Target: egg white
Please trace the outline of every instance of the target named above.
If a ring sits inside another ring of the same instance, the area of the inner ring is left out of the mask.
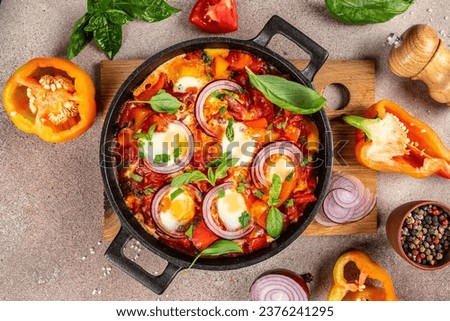
[[[294,165],[290,160],[288,157],[279,157],[274,161],[270,162],[268,159],[266,162],[267,169],[266,172],[266,178],[269,182],[273,180],[273,175],[276,174],[281,177],[281,181],[284,181],[289,174],[294,170]]]
[[[238,160],[235,166],[249,166],[253,158],[255,152],[256,146],[256,142],[249,134],[248,128],[244,123],[236,122],[232,125],[234,133],[234,139],[231,143],[224,133],[221,144],[223,153],[231,151],[231,158],[237,158]]]
[[[217,208],[218,216],[225,227],[227,231],[234,231],[242,229],[242,224],[238,221],[244,211],[248,211],[243,195],[232,189],[226,189],[225,192],[225,196],[217,199]]]
[[[187,88],[197,88],[198,92],[205,84],[204,80],[200,78],[190,76],[186,76],[178,79],[173,88],[174,92],[177,92],[182,93],[186,92]]]
[[[184,193],[178,195],[172,202],[179,202],[183,204],[184,211],[179,213],[174,213],[172,205],[167,211],[161,211],[159,215],[160,219],[160,223],[164,226],[164,228],[170,231],[175,232],[180,228],[178,227],[188,224],[192,219],[192,217],[186,215],[187,212],[195,213],[195,204],[194,200],[190,194],[185,191]],[[168,195],[174,192],[177,188],[173,188],[169,190]]]

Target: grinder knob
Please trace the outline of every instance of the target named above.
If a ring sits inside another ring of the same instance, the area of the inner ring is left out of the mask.
[[[393,73],[399,76],[423,81],[427,86],[431,97],[435,100],[441,103],[447,103],[450,107],[450,52],[433,28],[427,25],[419,24],[411,27],[402,34],[401,39],[395,38],[391,35],[389,40],[394,46],[391,51],[389,58],[389,66]]]

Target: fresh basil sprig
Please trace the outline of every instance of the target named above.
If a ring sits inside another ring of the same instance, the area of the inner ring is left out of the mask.
[[[177,98],[168,93],[163,90],[160,90],[150,99],[148,103],[150,104],[151,108],[157,112],[159,112],[173,114],[177,113],[180,107],[185,105],[184,104],[180,102]]]
[[[211,162],[207,164],[216,167],[214,171],[210,166],[208,169],[207,177],[203,172],[196,170],[186,172],[177,176],[172,180],[171,185],[173,187],[178,188],[184,185],[188,184],[192,182],[202,181],[206,180],[214,187],[217,181],[218,180],[227,177],[228,168],[232,167],[236,164],[239,159],[237,158],[230,158],[230,152],[227,152],[222,155],[222,157]]]
[[[281,212],[275,206],[280,202],[279,197],[281,192],[282,184],[281,177],[277,174],[272,175],[272,183],[271,187],[269,191],[269,196],[268,205],[270,206],[266,221],[267,232],[269,236],[273,238],[277,238],[281,234],[283,226],[283,217]]]
[[[348,0],[344,1],[340,0],[325,0],[328,11],[336,18],[341,21],[348,24],[359,25],[371,23],[378,23],[385,22],[406,11],[415,0]]]
[[[250,83],[257,89],[270,101],[281,108],[297,114],[311,114],[316,112],[323,108],[326,103],[326,99],[314,90],[298,83],[278,76],[270,75],[255,75],[247,66],[246,69],[249,76]]]
[[[230,140],[230,142],[234,141],[234,137],[235,135],[233,126],[233,122],[232,118],[229,118],[228,120],[228,124],[226,128],[226,136],[229,142]]]
[[[242,253],[243,251],[241,247],[235,243],[231,241],[227,240],[219,240],[214,243],[199,253],[194,259],[187,269],[190,269],[196,262],[200,257],[205,256],[217,256],[225,254],[234,253]]]
[[[109,59],[113,59],[115,55],[120,49],[122,42],[122,26],[136,19],[148,22],[156,22],[167,18],[180,11],[180,10],[171,6],[164,0],[87,0],[87,13],[75,23],[71,34],[69,46],[67,50],[67,58],[72,59],[79,54],[84,47],[93,39],[98,47],[107,55]]]

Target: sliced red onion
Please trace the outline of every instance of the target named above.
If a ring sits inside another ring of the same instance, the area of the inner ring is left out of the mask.
[[[173,231],[166,228],[162,223],[160,217],[159,205],[163,198],[165,197],[172,187],[171,188],[170,184],[161,188],[155,195],[152,201],[151,208],[151,214],[154,221],[160,230],[161,230],[166,234],[174,238],[181,238],[185,237],[185,231]],[[186,185],[181,188],[189,191],[192,196],[196,198],[196,202],[201,202],[201,193],[197,188],[192,185]]]
[[[251,301],[309,301],[309,295],[299,283],[292,278],[288,276],[280,274],[267,274],[257,279],[251,287],[250,291]]]
[[[215,91],[220,90],[225,90],[237,92],[242,91],[242,87],[238,84],[232,81],[228,80],[218,80],[211,82],[204,87],[200,92],[197,97],[195,105],[195,115],[198,122],[200,126],[208,135],[214,137],[218,137],[209,127],[204,116],[204,106],[208,97]]]
[[[194,138],[190,130],[185,124],[178,120],[174,120],[173,123],[181,127],[185,133],[188,140],[187,145],[187,152],[184,158],[177,160],[174,164],[168,165],[164,163],[159,164],[153,163],[153,153],[146,152],[147,156],[146,159],[147,163],[151,170],[157,173],[165,174],[169,174],[177,172],[185,168],[190,162],[194,154]],[[172,143],[171,141],[167,143]]]
[[[241,238],[248,234],[253,230],[254,226],[253,220],[251,220],[248,226],[244,229],[233,231],[224,230],[216,221],[213,217],[211,211],[212,206],[220,189],[224,189],[225,190],[234,188],[234,184],[231,182],[227,182],[223,184],[218,186],[217,186],[209,191],[207,195],[204,197],[202,209],[204,221],[207,226],[213,233],[222,238],[230,240],[237,239]]]
[[[370,213],[376,204],[376,196],[367,189],[360,180],[355,177],[341,173],[335,173],[331,180],[330,191],[326,196],[322,205],[315,218],[318,223],[325,226],[332,226],[359,221]]]
[[[285,155],[291,159],[294,164],[294,168],[297,168],[301,163],[303,159],[303,154],[299,147],[292,142],[284,141],[277,141],[267,145],[259,151],[255,157],[251,166],[251,174],[253,182],[260,188],[271,186],[269,182],[267,182],[266,176],[264,172],[264,166],[266,162],[267,158],[278,154]]]

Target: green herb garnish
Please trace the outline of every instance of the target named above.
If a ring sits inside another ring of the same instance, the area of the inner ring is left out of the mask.
[[[298,114],[312,114],[322,109],[326,102],[326,99],[312,89],[293,81],[291,81],[281,77],[272,75],[255,75],[247,66],[246,68],[250,82],[257,89],[270,101],[281,108]]]
[[[233,122],[232,118],[229,118],[228,120],[228,124],[226,128],[226,136],[229,142],[230,140],[230,142],[234,141],[234,133]]]
[[[212,60],[211,58],[206,51],[203,51],[201,55],[201,58],[205,65],[206,64],[207,66],[211,66]]]
[[[173,187],[178,188],[183,186],[192,182],[207,180],[209,179],[205,176],[205,174],[197,170],[192,171],[186,172],[177,176],[172,180],[171,185]]]
[[[250,214],[246,211],[244,211],[239,218],[239,221],[243,229],[247,228],[251,220],[251,218]]]
[[[180,188],[177,188],[175,191],[170,194],[170,199],[173,200],[178,196],[184,193],[184,190]]]
[[[153,162],[156,164],[162,164],[166,163],[171,159],[170,155],[166,154],[159,154],[155,156]]]
[[[254,193],[255,196],[259,198],[263,197],[263,195],[264,195],[262,191],[258,190],[257,189]]]
[[[282,184],[281,177],[277,174],[273,174],[272,179],[272,184],[269,191],[269,198],[268,205],[271,206],[276,206],[279,202],[279,196],[281,192]]]
[[[163,90],[161,90],[151,98],[148,103],[150,104],[151,108],[157,112],[173,114],[177,113],[180,107],[185,105],[184,104],[180,102],[177,98],[168,93]]]
[[[241,247],[235,243],[231,241],[227,240],[219,240],[214,243],[199,253],[194,259],[187,269],[190,269],[196,262],[200,257],[205,256],[217,256],[230,253],[242,253],[243,251]]]
[[[294,205],[294,201],[291,197],[291,199],[289,199],[285,202],[284,206],[287,208],[288,207],[292,207]]]
[[[304,166],[306,166],[312,161],[312,157],[308,156],[309,157],[304,158],[301,163],[300,165],[303,167]]]
[[[370,23],[378,23],[387,21],[400,14],[406,11],[415,0],[344,0],[346,1],[338,0],[325,0],[325,2],[329,12],[336,18],[341,21],[348,24],[359,25]]]
[[[294,175],[295,171],[293,170],[286,176],[285,180],[289,182],[291,181]]]
[[[150,189],[146,189],[142,192],[147,196],[148,196],[155,192],[157,189],[158,188],[148,188]]]
[[[143,178],[143,177],[139,175],[134,173],[130,173],[129,175],[129,179],[130,178],[136,181],[137,182],[142,182]]]
[[[173,153],[174,159],[178,159],[182,152],[182,151],[181,147],[178,147],[174,149],[174,155]]]
[[[71,33],[69,46],[67,49],[67,59],[72,59],[79,54],[86,45],[93,39],[97,47],[105,53],[109,59],[113,59],[115,55],[119,50],[122,44],[122,26],[134,20],[141,20],[145,22],[157,22],[165,19],[180,11],[180,10],[171,6],[165,0],[123,0],[119,1],[113,0],[87,0],[87,13],[75,23]]]
[[[283,226],[283,218],[282,214],[277,208],[272,206],[269,210],[267,217],[266,226],[267,224],[267,234],[273,238],[276,238],[281,234]]]
[[[223,188],[219,188],[218,193],[218,197],[219,199],[225,197],[225,190]]]
[[[220,114],[224,114],[227,110],[228,109],[224,106],[222,106],[221,108],[220,106],[219,112]]]
[[[191,238],[192,238],[193,231],[194,225],[192,224],[190,224],[189,228],[186,230],[185,235],[186,237]]]

